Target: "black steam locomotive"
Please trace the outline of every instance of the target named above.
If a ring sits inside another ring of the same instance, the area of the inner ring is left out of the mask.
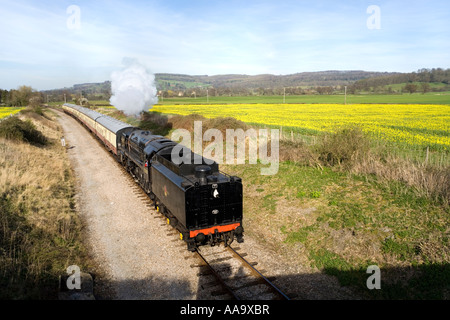
[[[182,159],[191,159],[191,162],[183,161],[172,161],[172,152],[178,144],[160,135],[154,135],[149,131],[139,129],[97,112],[77,105],[65,104],[63,110],[77,119],[99,138],[118,160],[136,180],[153,201],[157,210],[167,218],[168,223],[179,231],[181,240],[186,241],[188,249],[192,251],[202,245],[214,245],[222,242],[227,246],[235,239],[239,242],[243,241],[242,215],[243,211],[243,189],[241,179],[219,171],[218,164],[195,154],[187,148],[181,148],[181,152],[189,152],[190,156]],[[202,161],[193,161],[200,158]]]

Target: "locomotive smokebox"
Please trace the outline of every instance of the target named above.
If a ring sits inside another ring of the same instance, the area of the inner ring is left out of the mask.
[[[199,184],[202,185],[206,185],[207,183],[207,176],[210,175],[211,171],[211,167],[206,165],[200,165],[195,168],[195,176],[198,180],[199,178]]]

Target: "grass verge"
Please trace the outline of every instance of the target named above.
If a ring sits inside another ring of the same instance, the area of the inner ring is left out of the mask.
[[[242,177],[244,184],[244,212],[246,233],[287,256],[298,259],[292,263],[300,263],[322,271],[337,278],[342,285],[354,287],[369,299],[448,299],[450,295],[450,240],[449,185],[449,166],[419,165],[391,156],[379,147],[374,148],[369,137],[356,126],[319,137],[317,144],[310,146],[298,141],[282,140],[280,144],[280,165],[278,173],[273,176],[261,176],[260,171],[263,165],[221,165],[221,170]],[[369,276],[366,271],[370,265],[377,265],[381,270],[381,290],[369,290],[366,282]],[[175,128],[181,127],[191,130],[191,122],[201,116],[185,116],[183,121],[177,116],[169,119]],[[222,131],[222,124],[229,124],[230,120],[215,119],[215,124],[204,123],[204,127],[214,127]]]
[[[44,111],[44,116],[31,111],[21,115],[21,119],[13,117],[2,122],[1,125],[28,130],[43,143],[39,143],[25,135],[4,136],[0,141],[0,271],[0,299],[57,299],[58,283],[59,276],[65,272],[68,266],[77,265],[83,270],[92,270],[92,266],[86,250],[81,239],[83,225],[75,209],[75,199],[74,178],[66,152],[59,143],[61,129],[53,119],[51,111]]]

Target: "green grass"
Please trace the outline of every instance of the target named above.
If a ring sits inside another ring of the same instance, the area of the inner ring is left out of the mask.
[[[159,87],[162,87],[164,91],[165,90],[173,90],[176,94],[178,90],[176,85],[183,87],[187,89],[194,88],[202,87],[206,88],[211,86],[210,84],[206,84],[201,82],[181,81],[173,80],[158,80]]]
[[[380,299],[400,299],[435,298],[442,299],[449,288],[449,283],[440,283],[439,278],[448,279],[450,274],[448,250],[449,242],[448,226],[450,225],[450,214],[448,209],[429,199],[417,196],[415,190],[400,182],[386,182],[370,176],[353,175],[328,168],[319,169],[290,162],[281,162],[278,174],[270,177],[260,175],[259,171],[262,165],[222,165],[221,170],[240,176],[244,183],[244,214],[248,233],[261,234],[261,221],[266,221],[265,234],[265,241],[275,248],[285,247],[294,249],[297,242],[302,245],[312,266],[336,277],[342,285],[354,287],[369,298]],[[366,281],[369,275],[365,273],[368,265],[378,265],[382,271],[382,290],[367,290]],[[424,273],[424,270],[442,270],[433,274]]]
[[[222,96],[196,97],[198,98],[188,97],[159,98],[158,104],[212,104],[261,103],[283,103],[283,100],[287,103],[313,103],[345,104],[345,99],[344,94],[335,94],[331,95],[295,95],[291,96],[287,95],[285,101],[281,95],[263,96]],[[410,93],[398,94],[347,94],[347,104],[358,104],[362,103],[373,104],[450,104],[450,91],[445,92],[429,92],[425,94],[420,93],[408,94]],[[89,104],[100,106],[110,106],[109,101],[105,100],[92,100]],[[52,102],[51,105],[61,104],[61,102]]]
[[[285,234],[287,235],[286,238],[285,242],[288,243],[294,243],[298,242],[302,243],[306,243],[309,235],[311,233],[316,231],[318,227],[315,225],[310,225],[312,226],[308,226],[300,228],[297,231],[287,232],[285,226],[281,227],[281,231]]]
[[[322,269],[328,274],[336,277],[342,285],[347,286],[352,285],[359,284],[365,280],[364,267],[359,267],[355,268],[352,264],[348,262],[340,256],[323,248],[316,250],[311,250],[309,256],[312,262],[311,265],[317,268]]]
[[[393,84],[384,86],[386,89],[390,87],[393,90],[399,92],[408,84],[406,83],[400,83],[398,84]],[[430,87],[430,89],[441,89],[446,87],[447,85],[444,83],[440,82],[436,82],[434,83],[428,83]],[[422,90],[421,86],[423,84],[420,82],[413,82],[411,83],[417,85],[418,92]]]

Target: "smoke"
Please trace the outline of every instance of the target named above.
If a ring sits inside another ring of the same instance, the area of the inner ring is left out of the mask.
[[[138,115],[143,111],[147,110],[153,107],[158,101],[156,94],[157,90],[154,82],[155,76],[150,72],[140,63],[136,59],[124,58],[123,61],[124,68],[120,71],[113,72],[111,76],[111,87],[112,95],[110,99],[110,104],[128,115]]]

